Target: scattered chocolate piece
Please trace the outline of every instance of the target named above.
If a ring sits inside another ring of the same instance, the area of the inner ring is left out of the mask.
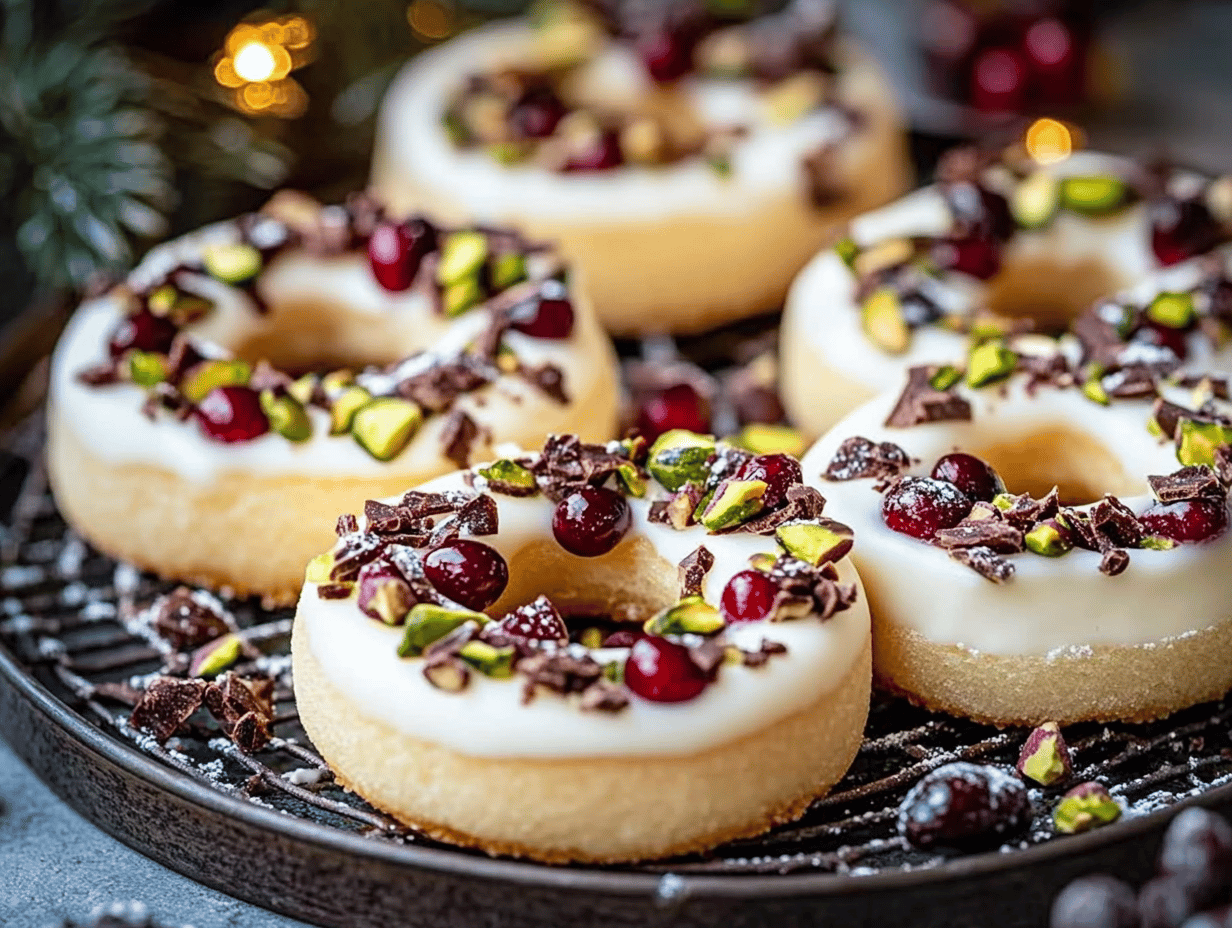
[[[585,689],[579,702],[579,708],[584,711],[617,712],[627,707],[629,703],[627,692],[623,687],[603,679],[599,679]]]
[[[742,664],[751,667],[759,667],[765,665],[771,657],[786,654],[788,650],[782,643],[770,641],[763,638],[758,651],[741,651]]]
[[[545,364],[538,367],[532,367],[522,366],[519,371],[524,378],[548,396],[563,405],[568,405],[569,397],[564,385],[564,376],[560,368],[551,364]]]
[[[518,607],[503,617],[500,622],[485,629],[483,638],[497,646],[536,644],[549,641],[561,646],[568,643],[568,629],[562,616],[547,596],[541,595],[530,603]]]
[[[456,410],[447,417],[442,429],[441,438],[446,456],[462,470],[470,465],[470,453],[475,441],[479,436],[479,428],[473,419],[464,411]]]
[[[1105,544],[1100,547],[1135,546],[1140,542],[1145,533],[1135,514],[1117,498],[1107,494],[1102,500],[1089,510],[1090,523],[1097,536],[1105,540]]]
[[[904,449],[891,442],[875,443],[864,437],[856,436],[847,439],[840,445],[823,475],[824,479],[835,482],[871,478],[886,480],[896,477],[911,464],[911,459]]]
[[[1189,465],[1181,468],[1171,474],[1162,476],[1150,475],[1147,479],[1152,491],[1158,500],[1165,503],[1207,497],[1218,499],[1225,497],[1226,492],[1214,470],[1206,465]]]
[[[244,753],[253,753],[264,747],[271,737],[270,726],[274,717],[272,697],[274,681],[267,678],[246,678],[229,671],[217,681],[208,685],[204,692],[204,703],[224,732]]]
[[[440,361],[428,369],[399,382],[397,386],[397,394],[403,398],[411,400],[430,413],[439,413],[450,409],[459,396],[472,392],[495,378],[495,372],[478,360],[463,355]]]
[[[695,595],[701,595],[705,579],[714,564],[714,555],[702,544],[683,559],[678,566],[678,570],[680,581],[680,598]]]
[[[1024,550],[1024,533],[1009,522],[990,519],[966,520],[951,528],[938,530],[933,538],[940,547],[948,549],[983,547],[1000,554],[1018,553]]]
[[[908,371],[908,382],[885,424],[889,427],[905,428],[928,422],[947,421],[968,421],[972,418],[971,404],[951,390],[941,391],[932,387],[931,380],[938,370],[937,366],[916,366]]]
[[[1129,555],[1124,549],[1116,548],[1110,548],[1103,553],[1099,569],[1107,576],[1115,576],[1120,574],[1129,566]]]
[[[1116,363],[1124,342],[1116,326],[1105,317],[1105,313],[1101,312],[1102,307],[1097,305],[1083,313],[1074,321],[1071,330],[1083,347],[1083,361],[1108,367]],[[1113,312],[1118,316],[1122,313],[1121,307],[1113,305]]]
[[[573,656],[565,650],[553,653],[540,653],[517,662],[516,671],[527,678],[523,690],[523,704],[531,702],[534,698],[537,688],[542,687],[563,695],[584,690],[602,678],[603,667],[588,656],[579,658]]]
[[[1222,485],[1226,487],[1232,484],[1232,446],[1221,445],[1216,448],[1214,455],[1215,471]]]
[[[331,600],[349,599],[354,591],[354,586],[350,583],[322,583],[317,586],[318,599]]]
[[[119,364],[115,361],[108,361],[88,368],[78,373],[77,378],[83,384],[96,387],[109,385],[122,382]]]
[[[986,547],[952,548],[949,553],[952,558],[970,568],[994,583],[1005,583],[1015,575],[1015,567],[1012,562]]]
[[[129,719],[131,726],[150,735],[160,744],[165,743],[202,705],[207,685],[203,680],[159,677],[151,681],[133,709]]]
[[[369,532],[348,534],[340,542],[334,553],[334,564],[329,578],[335,582],[345,582],[355,580],[363,566],[378,557],[388,544],[387,540],[376,534]]]
[[[154,631],[176,649],[193,648],[204,644],[232,630],[221,605],[210,594],[181,586],[156,600],[150,608],[151,624]]]
[[[776,560],[768,575],[780,588],[773,605],[774,620],[789,619],[815,613],[822,621],[848,608],[857,600],[856,584],[839,584],[837,571],[832,562],[817,566],[789,555],[783,555]]]
[[[699,645],[688,648],[688,655],[691,662],[704,674],[708,675],[713,674],[724,661],[726,654],[725,647],[715,639],[707,639]]]
[[[819,209],[823,209],[843,200],[848,192],[842,182],[842,172],[837,157],[838,151],[834,143],[827,143],[807,153],[802,157],[801,166],[806,190],[811,203]]]
[[[1002,510],[1002,517],[1013,526],[1023,531],[1029,530],[1035,523],[1055,516],[1059,510],[1059,493],[1055,486],[1046,496],[1037,500],[1027,494],[1010,497],[1011,503],[1006,509]]]
[[[364,515],[367,531],[379,535],[404,534],[414,534],[423,530],[422,520],[414,515],[410,507],[403,505],[389,505],[376,500],[367,500],[364,506]]]
[[[1100,384],[1110,397],[1121,399],[1144,398],[1157,395],[1158,387],[1155,372],[1148,366],[1141,364],[1132,364],[1108,374],[1101,379]]]
[[[347,513],[338,517],[335,529],[336,535],[340,537],[346,535],[358,532],[358,521],[355,515]]]
[[[800,521],[815,521],[822,517],[826,499],[817,489],[798,483],[787,490],[785,505],[767,514],[736,525],[724,532],[741,532],[766,535],[773,534],[777,528],[789,522]]]

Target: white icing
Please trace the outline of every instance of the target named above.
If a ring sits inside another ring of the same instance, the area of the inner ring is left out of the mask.
[[[825,143],[839,140],[847,133],[846,119],[833,110],[820,109],[784,127],[768,119],[761,97],[752,83],[689,77],[678,84],[687,102],[710,129],[723,129],[742,124],[751,131],[733,148],[731,176],[721,177],[699,158],[661,167],[624,166],[618,170],[564,175],[535,165],[502,166],[481,151],[461,151],[445,136],[440,120],[446,104],[469,74],[532,61],[533,33],[524,23],[508,23],[482,28],[416,57],[391,84],[381,114],[383,156],[421,185],[463,206],[467,214],[483,221],[497,221],[528,212],[565,218],[578,223],[607,223],[615,219],[648,220],[679,214],[742,214],[769,195],[787,194],[799,189],[801,157]],[[631,49],[613,42],[592,62],[583,78],[603,86],[608,96],[635,98],[651,92],[644,71]]]
[[[1099,573],[1100,554],[1077,549],[1057,559],[1027,553],[1011,556],[1017,574],[1004,585],[995,584],[950,558],[944,550],[889,529],[883,521],[874,480],[829,482],[820,478],[841,442],[852,436],[894,442],[919,461],[906,473],[925,477],[940,455],[988,442],[1027,436],[1044,429],[1068,426],[1101,442],[1143,487],[1143,494],[1120,499],[1138,514],[1153,500],[1146,490],[1146,475],[1171,473],[1179,467],[1173,447],[1155,440],[1145,429],[1151,406],[1145,401],[1119,401],[1108,407],[1097,406],[1075,390],[1041,389],[1029,396],[1018,377],[1003,391],[996,388],[963,392],[973,405],[973,421],[928,423],[904,429],[884,426],[902,387],[883,394],[843,418],[803,459],[804,478],[827,496],[827,514],[852,526],[857,540],[852,556],[882,619],[906,626],[934,643],[951,644],[984,654],[1041,656],[1098,645],[1139,645],[1180,636],[1229,618],[1224,578],[1232,571],[1232,533],[1206,545],[1183,545],[1169,551],[1131,550],[1128,570],[1113,578]]]
[[[297,444],[271,432],[251,441],[227,445],[207,438],[192,419],[182,422],[163,412],[153,421],[141,412],[146,392],[131,383],[92,387],[77,381],[78,373],[106,359],[106,344],[124,309],[118,297],[107,296],[84,303],[70,322],[53,357],[51,401],[57,413],[94,455],[110,463],[152,464],[185,479],[205,483],[230,470],[265,475],[345,476],[419,475],[449,469],[440,440],[446,417],[431,416],[400,455],[390,462],[377,461],[348,436],[329,436],[329,418],[323,410],[309,408],[314,427],[311,439]],[[488,314],[478,310],[449,321],[439,316],[420,292],[388,293],[375,282],[361,253],[324,258],[290,250],[275,257],[260,279],[261,294],[271,307],[268,315],[258,314],[246,293],[202,274],[187,275],[182,285],[216,303],[210,314],[187,329],[197,338],[217,344],[220,355],[265,331],[279,331],[281,306],[306,302],[333,306],[366,344],[379,344],[391,359],[422,350],[446,357],[469,343],[487,325]],[[459,398],[456,405],[496,437],[532,440],[548,431],[566,409],[519,376],[502,376],[491,384]],[[536,339],[511,331],[505,341],[527,365],[553,364],[561,369],[569,397],[583,398],[604,375],[605,350],[591,314],[578,311],[573,335],[563,340]],[[198,257],[203,243],[233,238],[233,225],[212,226],[154,249],[132,274],[134,286],[157,278],[181,261]],[[295,336],[287,326],[282,339]]]
[[[694,700],[679,704],[657,704],[632,695],[629,707],[617,713],[581,712],[574,702],[541,689],[532,704],[521,705],[522,680],[495,680],[474,673],[467,689],[458,694],[437,690],[422,676],[422,660],[398,658],[396,651],[403,632],[364,617],[353,600],[320,600],[313,584],[305,585],[297,613],[325,675],[366,713],[399,731],[469,755],[495,757],[593,757],[687,755],[739,739],[810,706],[840,683],[864,648],[869,634],[868,610],[861,595],[852,607],[823,622],[811,617],[780,623],[750,623],[732,628],[731,642],[755,651],[763,638],[783,643],[789,650],[760,668],[724,665],[716,681]],[[677,563],[702,543],[716,556],[705,583],[704,596],[713,604],[732,575],[747,568],[750,555],[776,549],[772,537],[735,534],[713,537],[697,526],[681,532],[647,521],[649,502],[634,499],[631,538],[642,535],[670,565]],[[552,503],[541,496],[519,499],[494,494],[499,510],[499,533],[481,539],[509,559],[526,544],[551,538]],[[455,473],[428,483],[423,489],[435,490],[462,487],[461,474]],[[846,560],[838,566],[843,583],[856,581],[855,570]],[[622,658],[624,650],[606,649],[596,655],[601,660]]]

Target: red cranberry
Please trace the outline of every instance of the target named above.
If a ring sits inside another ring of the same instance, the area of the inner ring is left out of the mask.
[[[562,296],[550,296],[543,294],[534,298],[517,312],[511,327],[515,330],[532,337],[546,339],[564,339],[569,337],[573,329],[575,317],[571,302],[563,296],[564,288],[561,287]]]
[[[1152,204],[1151,210],[1152,234],[1151,244],[1156,257],[1162,265],[1169,266],[1209,251],[1223,240],[1224,236],[1221,226],[1202,202],[1192,199],[1180,200],[1165,198]]]
[[[368,240],[368,253],[370,266],[377,282],[385,289],[392,292],[403,292],[412,285],[424,257],[437,246],[435,229],[423,220],[416,219],[401,223],[382,221],[375,228]]]
[[[554,537],[563,548],[573,554],[584,557],[600,556],[612,550],[630,529],[631,513],[627,500],[621,494],[607,488],[585,487],[572,493],[557,504],[553,516],[552,525]]]
[[[1185,330],[1165,326],[1146,319],[1138,330],[1133,334],[1133,341],[1153,345],[1170,350],[1181,362],[1188,356],[1188,346]]]
[[[644,636],[633,644],[625,664],[624,683],[632,692],[650,701],[672,703],[690,700],[700,695],[709,682],[709,677],[691,659],[686,647],[656,636]]]
[[[962,851],[987,849],[999,846],[1023,833],[1030,826],[1032,811],[1026,788],[1018,778],[997,768],[959,762],[945,765],[929,773],[910,791],[901,804],[898,822],[899,832],[912,844],[922,849],[947,848]]]
[[[210,438],[225,443],[236,443],[258,438],[269,430],[268,420],[261,407],[258,392],[243,386],[225,386],[213,389],[196,408],[195,414],[202,429]]]
[[[979,184],[967,181],[947,183],[942,190],[959,233],[955,238],[964,239],[972,238],[1005,241],[1014,234],[1015,224],[1006,197]]]
[[[1232,826],[1220,815],[1205,809],[1194,807],[1181,812],[1170,824],[1165,835],[1159,858],[1159,870],[1190,889],[1200,908],[1227,901],[1227,895],[1232,878]]]
[[[971,102],[977,109],[988,112],[1018,112],[1023,108],[1026,80],[1026,70],[1022,58],[1014,50],[1006,48],[990,48],[978,53],[972,68]]]
[[[424,569],[428,579],[439,592],[469,609],[482,610],[497,600],[506,588],[509,577],[506,561],[499,552],[487,545],[468,539],[459,539],[432,550],[424,559]]]
[[[789,454],[774,454],[758,455],[745,463],[736,474],[736,479],[747,480],[759,480],[767,483],[767,489],[763,497],[764,504],[770,508],[776,508],[786,501],[788,490],[793,486],[803,483],[802,469],[798,461]]]
[[[687,74],[692,68],[693,44],[683,35],[668,29],[661,29],[643,37],[638,43],[638,48],[650,76],[657,82],[663,83],[675,81]]]
[[[550,87],[532,87],[526,91],[510,111],[510,125],[514,132],[521,137],[531,139],[545,138],[552,135],[567,111],[563,103]]]
[[[711,424],[709,405],[693,386],[683,383],[671,386],[644,399],[641,403],[636,424],[639,431],[648,441],[653,442],[659,435],[672,429],[683,429],[700,433],[709,433]]]
[[[887,526],[896,531],[921,539],[931,539],[937,531],[955,526],[970,512],[973,500],[951,483],[931,478],[905,477],[888,489],[882,499],[882,515]]]
[[[1093,874],[1078,878],[1066,886],[1053,902],[1048,928],[1139,928],[1137,899],[1134,890],[1127,884],[1109,875]]]
[[[1196,499],[1167,503],[1157,502],[1152,504],[1138,517],[1147,533],[1163,536],[1178,542],[1199,543],[1208,541],[1222,534],[1228,528],[1228,512],[1224,502],[1210,499]]]
[[[591,172],[608,170],[621,166],[623,159],[618,137],[614,131],[604,131],[589,145],[584,149],[573,153],[569,158],[563,168],[564,172]]]
[[[131,349],[149,352],[168,353],[178,330],[176,326],[169,318],[155,315],[148,310],[143,309],[122,320],[112,334],[109,344],[110,357],[118,358]]]
[[[931,478],[951,483],[973,500],[990,501],[997,495],[1005,491],[1005,484],[993,468],[985,462],[975,456],[960,452],[956,452],[939,458],[931,472]]]
[[[1001,270],[1001,246],[995,239],[981,236],[968,236],[970,237],[948,239],[938,243],[933,250],[939,265],[964,273],[981,280],[989,280]]]
[[[620,629],[607,636],[602,642],[603,648],[625,648],[630,647],[643,636],[643,632],[624,629]]]
[[[724,589],[720,599],[720,611],[727,624],[762,621],[770,616],[779,588],[765,573],[755,570],[745,570],[734,575]]]

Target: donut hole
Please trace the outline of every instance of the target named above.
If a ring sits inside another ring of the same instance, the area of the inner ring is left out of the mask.
[[[298,303],[290,305],[271,305],[268,312],[247,324],[242,334],[230,346],[236,357],[253,362],[263,360],[292,375],[348,368],[358,370],[370,365],[385,366],[407,355],[404,337],[369,315],[349,312],[340,307]]]
[[[1096,301],[1117,291],[1123,283],[1104,261],[1094,257],[1062,261],[1043,255],[1029,255],[1010,259],[999,273],[989,281],[986,299],[989,310],[995,315],[1008,318],[1031,320],[1035,331],[1052,335],[1063,334],[1081,313]]]
[[[1011,437],[1004,437],[963,449],[989,463],[1003,479],[1009,492],[1017,494],[1025,492],[1039,499],[1057,486],[1062,505],[1082,505],[1102,499],[1106,493],[1127,497],[1145,493],[1147,488],[1143,481],[1130,476],[1114,453],[1102,442],[1072,427],[1059,425]]]
[[[676,567],[663,559],[644,537],[633,537],[625,540],[607,555],[594,558],[581,558],[568,553],[552,540],[536,541],[518,550],[509,560],[510,581],[500,599],[486,611],[491,616],[498,617],[543,595],[547,596],[562,614],[568,616],[609,616],[623,623],[641,622],[678,600],[679,586]]]

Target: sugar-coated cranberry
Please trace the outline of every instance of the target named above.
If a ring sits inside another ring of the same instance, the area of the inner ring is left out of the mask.
[[[882,515],[887,526],[896,531],[922,539],[931,539],[939,530],[952,527],[960,522],[971,510],[973,500],[951,483],[931,478],[905,477],[888,489],[882,498]]]
[[[1228,902],[1228,894],[1232,889],[1232,826],[1219,815],[1208,810],[1195,807],[1183,811],[1171,822],[1165,835],[1159,858],[1159,869],[1190,888],[1199,907],[1204,908]]]
[[[793,486],[803,483],[802,469],[797,459],[787,453],[759,455],[749,460],[737,471],[736,478],[742,480],[757,480],[765,482],[767,486],[762,502],[769,508],[776,508],[786,501],[788,490]]]
[[[936,259],[941,266],[966,274],[981,280],[991,279],[1000,271],[1002,264],[1001,247],[998,241],[986,236],[970,236],[962,238],[952,238],[937,243],[933,250]]]
[[[1009,48],[989,48],[978,53],[972,66],[970,98],[972,105],[980,110],[988,112],[1018,112],[1023,108],[1027,86],[1027,75],[1024,61],[1017,51]]]
[[[990,501],[997,495],[1005,491],[1005,484],[993,468],[985,462],[975,456],[961,452],[954,452],[940,458],[933,467],[931,474],[933,478],[951,483],[972,500]]]
[[[156,315],[147,310],[143,309],[129,316],[119,322],[110,339],[109,346],[111,357],[119,358],[127,351],[133,349],[146,352],[168,353],[178,330],[175,324],[169,318]]]
[[[1132,340],[1140,343],[1152,345],[1170,350],[1180,362],[1185,360],[1188,354],[1188,348],[1186,330],[1161,325],[1147,318],[1133,334]]]
[[[414,219],[400,223],[384,221],[377,224],[368,241],[369,263],[375,279],[385,289],[392,292],[402,292],[412,285],[424,257],[437,247],[436,229],[424,220]]]
[[[613,169],[623,164],[623,158],[617,134],[613,131],[602,131],[586,147],[571,154],[562,169],[567,172],[594,172]]]
[[[1209,251],[1223,240],[1224,234],[1220,224],[1201,201],[1194,199],[1180,200],[1168,197],[1151,204],[1151,244],[1156,257],[1162,265],[1169,266]]]
[[[643,399],[639,407],[636,427],[648,441],[652,442],[661,434],[672,429],[683,429],[700,433],[709,433],[711,425],[709,405],[691,384],[681,383],[653,393]]]
[[[763,572],[755,570],[746,570],[733,575],[721,594],[719,609],[727,624],[762,621],[771,615],[779,587]]]
[[[570,553],[585,557],[600,556],[612,550],[624,537],[631,525],[631,510],[625,497],[613,490],[600,487],[584,487],[568,495],[555,506],[552,522],[553,534],[559,544]]]
[[[710,681],[709,675],[703,672],[690,658],[687,648],[660,637],[647,635],[637,640],[632,646],[625,663],[624,684],[634,693],[650,701],[672,703],[690,700],[700,695]]]
[[[1139,928],[1136,894],[1129,885],[1109,875],[1095,874],[1078,878],[1066,886],[1052,903],[1049,928]]]
[[[575,316],[572,305],[568,298],[542,295],[536,297],[517,313],[511,327],[517,331],[532,337],[547,339],[561,339],[568,338],[573,330]]]
[[[899,808],[898,831],[912,844],[925,850],[940,848],[968,851],[997,847],[1021,834],[1030,824],[1032,812],[1026,788],[1017,777],[997,768],[961,762],[944,765],[926,775],[907,795]]]
[[[1140,515],[1139,520],[1147,532],[1181,542],[1198,543],[1211,540],[1225,532],[1228,527],[1228,512],[1224,501],[1205,499],[1196,499],[1167,503],[1157,502],[1152,504]]]
[[[1180,928],[1187,923],[1187,919],[1200,910],[1199,897],[1194,888],[1171,875],[1163,875],[1150,880],[1140,888],[1138,896],[1138,912],[1139,924],[1145,928]]]
[[[505,590],[509,577],[508,566],[501,554],[488,545],[469,539],[456,539],[429,552],[424,559],[424,569],[428,579],[440,593],[472,610],[482,610],[496,601]]]
[[[213,389],[200,403],[194,412],[202,429],[210,438],[225,443],[235,443],[255,439],[269,431],[269,422],[261,407],[258,392],[243,386],[224,386]]]
[[[530,87],[513,106],[509,114],[510,128],[520,137],[531,139],[545,138],[552,135],[567,111],[562,101],[549,86]]]

